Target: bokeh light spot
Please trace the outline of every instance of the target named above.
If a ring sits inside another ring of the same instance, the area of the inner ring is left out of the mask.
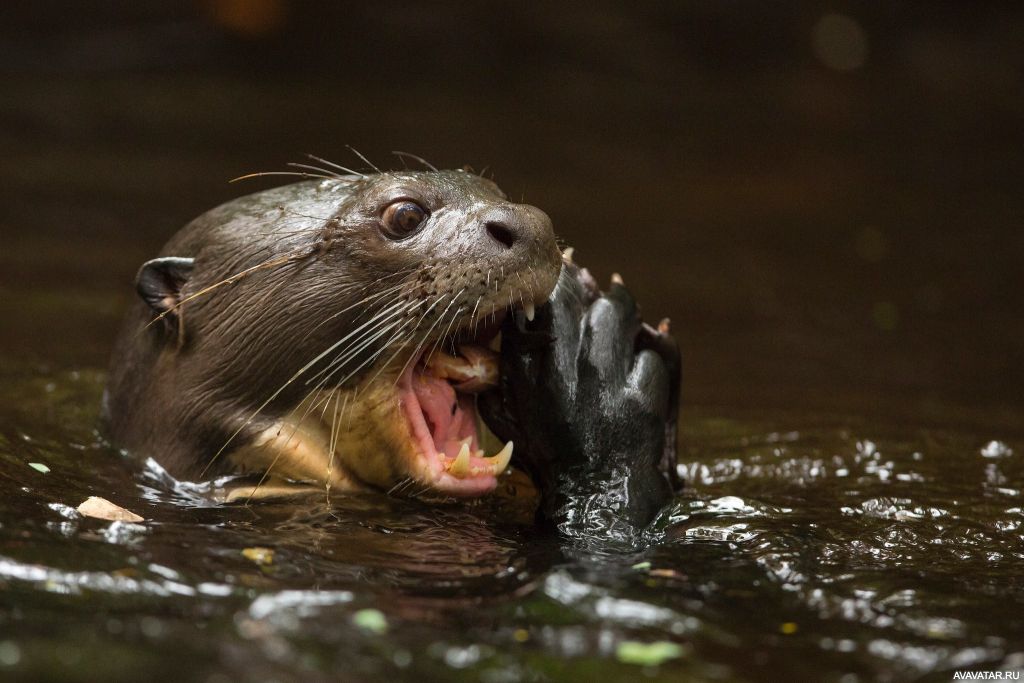
[[[815,56],[826,67],[841,71],[851,71],[861,68],[866,62],[868,50],[866,33],[858,22],[849,16],[838,14],[825,14],[815,25],[812,31],[812,43]]]
[[[283,26],[286,12],[286,8],[282,0],[209,0],[206,4],[206,9],[213,22],[230,31],[252,38],[259,38],[275,32]]]

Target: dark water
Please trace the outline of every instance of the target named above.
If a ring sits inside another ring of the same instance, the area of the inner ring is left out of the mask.
[[[264,29],[235,25],[214,11],[135,3],[84,16],[44,2],[16,12],[0,31],[0,487],[0,678],[92,680],[640,680],[950,680],[955,670],[1024,670],[1024,316],[1021,311],[1023,58],[1019,43],[1024,17],[1013,5],[956,10],[904,3],[845,11],[861,34],[809,3],[771,9],[655,3],[647,11],[600,4],[583,11],[504,7],[315,10],[293,2]],[[225,179],[317,153],[353,165],[348,143],[384,165],[392,148],[420,153],[441,166],[490,165],[503,188],[546,209],[581,261],[603,278],[618,269],[652,318],[670,315],[686,356],[680,458],[689,486],[657,523],[649,550],[635,554],[579,552],[546,537],[490,502],[434,508],[373,496],[299,505],[213,506],[200,485],[174,482],[153,465],[117,453],[96,430],[104,367],[135,269],[180,225],[208,207],[263,185],[228,186]],[[82,519],[69,510],[90,495],[105,496],[147,518],[138,525]],[[673,657],[656,666],[635,663],[633,643],[671,643]],[[447,30],[456,16],[466,35]]]
[[[139,672],[176,672],[194,680],[368,678],[386,675],[396,680],[634,680],[640,675],[661,679],[770,680],[911,680],[930,673],[944,681],[956,670],[1024,668],[1024,592],[1022,588],[1022,442],[1000,442],[976,433],[810,414],[749,415],[690,410],[685,424],[683,464],[690,486],[656,524],[661,541],[639,554],[571,553],[489,504],[434,508],[372,496],[303,504],[220,507],[204,502],[201,488],[172,481],[155,466],[137,466],[104,444],[93,429],[103,376],[95,372],[56,372],[7,377],[20,403],[0,445],[3,480],[0,574],[4,597],[0,666],[23,677],[47,675],[79,680],[138,680]],[[89,495],[103,495],[146,517],[142,525],[82,519],[71,508]],[[625,641],[678,643],[680,657],[654,668],[618,661]],[[367,608],[383,613],[386,632],[366,629]],[[265,565],[245,555],[255,547],[274,551]],[[45,475],[27,466],[31,461],[49,466]]]

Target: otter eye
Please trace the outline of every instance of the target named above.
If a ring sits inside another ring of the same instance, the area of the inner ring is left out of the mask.
[[[428,216],[427,210],[415,203],[407,200],[403,200],[391,204],[385,208],[382,215],[383,229],[387,236],[393,239],[401,239],[409,236],[415,232]]]

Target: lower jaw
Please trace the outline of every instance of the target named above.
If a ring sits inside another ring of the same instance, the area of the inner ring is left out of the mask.
[[[464,331],[451,336],[440,347],[459,351],[437,351],[435,346],[421,348],[389,368],[371,373],[371,383],[338,391],[351,392],[347,404],[348,421],[335,436],[338,466],[347,472],[354,486],[366,485],[396,495],[423,497],[436,496],[465,498],[480,497],[494,491],[511,458],[512,443],[495,447],[496,440],[477,417],[474,394],[497,384],[497,333],[506,310],[496,316],[490,329],[470,338]],[[494,456],[484,457],[482,441],[486,438]],[[473,375],[479,369],[490,369],[489,374]],[[427,361],[423,358],[429,349],[434,349]]]
[[[511,451],[511,444],[492,458],[485,458],[481,449],[482,436],[476,412],[474,396],[455,392],[445,380],[425,374],[420,357],[399,378],[397,388],[400,411],[409,431],[411,448],[415,451],[415,468],[420,485],[440,494],[457,497],[480,497],[496,489],[499,475],[507,466]],[[452,406],[451,413],[440,415],[437,405],[440,400],[438,393]],[[432,422],[431,416],[440,418]]]
[[[477,476],[470,478],[461,479],[444,472],[432,477],[428,483],[432,490],[445,495],[463,498],[469,498],[480,497],[492,492],[497,487],[497,478],[492,475]],[[431,465],[424,463],[425,468]]]

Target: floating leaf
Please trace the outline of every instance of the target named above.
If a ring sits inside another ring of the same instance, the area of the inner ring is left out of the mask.
[[[250,547],[242,550],[242,555],[248,559],[260,565],[272,565],[274,557],[274,550],[269,548],[261,547]]]
[[[668,660],[681,657],[684,652],[683,647],[679,644],[667,641],[658,641],[650,643],[646,643],[635,641],[624,641],[619,643],[616,652],[617,659],[624,663],[648,666],[655,666]]]
[[[662,568],[658,568],[656,569],[652,569],[648,572],[651,577],[655,577],[673,579],[683,580],[687,579],[686,575],[672,569]]]
[[[42,463],[34,462],[30,462],[28,465],[39,472],[45,474],[51,472],[50,468],[46,465]]]
[[[352,618],[353,623],[362,630],[377,634],[382,634],[386,633],[388,629],[388,625],[386,617],[381,611],[372,608],[368,608],[357,611]]]
[[[78,506],[77,511],[84,516],[110,521],[133,522],[143,522],[144,518],[101,497],[91,496]]]

